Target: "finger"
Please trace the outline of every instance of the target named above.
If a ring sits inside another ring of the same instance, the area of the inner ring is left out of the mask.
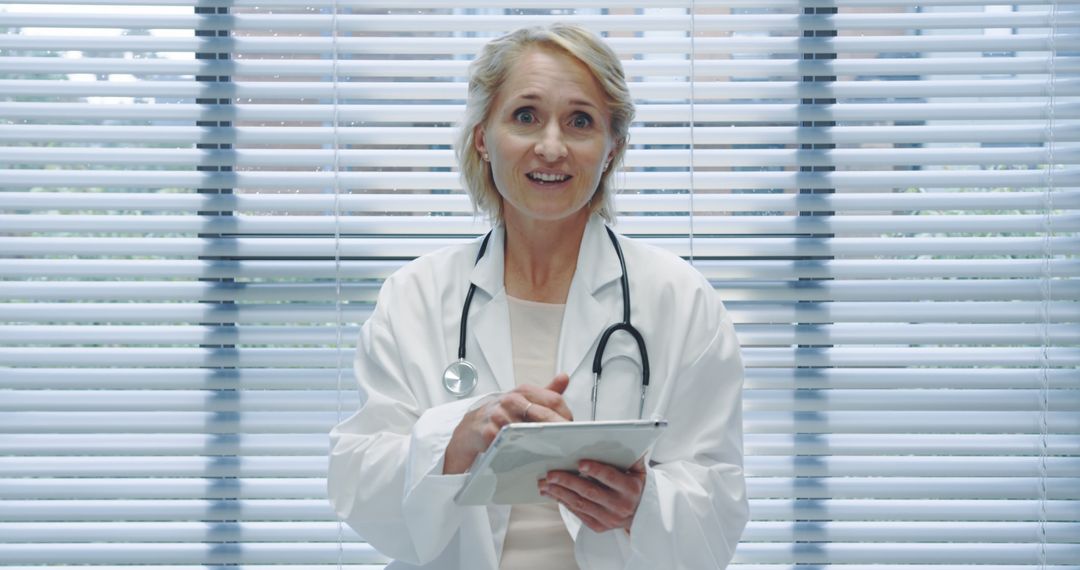
[[[499,409],[509,418],[511,422],[520,422],[535,421],[535,412],[536,404],[519,391],[514,390],[503,394],[499,399]]]
[[[586,526],[595,532],[599,533],[604,532],[613,528],[603,524],[602,522],[584,513],[576,512],[572,511]]]
[[[577,511],[574,507],[565,503],[552,494],[546,484],[546,480],[542,479],[538,482],[540,493],[544,497],[552,499],[566,507],[588,527],[595,532],[599,533],[610,529],[597,519],[585,513]]]
[[[549,475],[549,483],[544,493],[564,505],[581,518],[588,517],[600,524],[600,530],[593,528],[599,532],[620,526],[621,517],[607,509],[604,505],[593,500],[589,497],[583,495],[563,484],[555,482]]]
[[[634,500],[639,498],[644,487],[644,480],[645,474],[644,470],[634,471],[633,465],[630,471],[625,472],[611,465],[594,461],[584,460],[579,463],[579,470],[582,474],[598,481],[614,491]]]
[[[569,385],[569,376],[565,373],[560,373],[544,388],[562,395]]]
[[[537,405],[530,409],[530,417],[535,421],[573,421],[573,415],[561,394],[540,387],[528,385],[524,385],[514,389],[514,393],[520,394]],[[542,406],[560,417],[557,418],[546,416],[541,420],[536,420],[536,406]]]
[[[534,386],[521,386],[499,396],[495,405],[491,406],[491,417],[494,422],[497,415],[502,414],[511,422],[537,422],[566,421],[556,415],[543,404],[547,400],[541,396],[542,390]]]
[[[529,421],[534,422],[566,422],[570,420],[559,412],[541,404],[535,404],[528,409],[529,417]]]
[[[630,499],[598,482],[587,479],[568,472],[560,471],[553,471],[548,473],[547,482],[551,485],[561,486],[590,502],[595,503],[608,511],[624,514]]]
[[[559,373],[548,386],[546,389],[559,395],[555,402],[555,406],[548,406],[568,421],[573,421],[573,415],[562,396],[569,384],[569,376],[564,373]]]
[[[504,409],[499,409],[492,412],[489,417],[489,421],[486,427],[493,429],[495,434],[503,427],[513,422],[513,418]]]
[[[561,373],[554,378],[546,387],[539,387],[528,385],[520,387],[521,391],[538,404],[543,405],[561,415],[566,419],[572,421],[572,415],[562,396],[569,383],[569,377],[566,373]]]

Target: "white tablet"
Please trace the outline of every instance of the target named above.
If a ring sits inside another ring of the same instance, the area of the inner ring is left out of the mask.
[[[667,420],[633,420],[551,423],[514,423],[503,427],[487,450],[477,457],[462,488],[455,496],[455,503],[463,505],[511,504],[543,502],[547,500],[539,494],[537,481],[545,477],[549,470],[563,470],[576,472],[579,460],[590,459],[627,469],[643,456],[667,425]]]

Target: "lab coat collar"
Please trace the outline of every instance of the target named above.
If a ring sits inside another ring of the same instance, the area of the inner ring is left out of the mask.
[[[578,285],[582,287],[581,293],[593,296],[602,288],[608,284],[620,278],[621,270],[616,253],[607,232],[607,227],[603,218],[594,213],[590,218],[585,230],[580,248],[577,266],[568,301],[574,296],[574,287]]]
[[[557,356],[558,370],[572,375],[589,353],[604,329],[610,325],[610,311],[595,298],[598,292],[607,285],[619,279],[621,272],[617,257],[608,237],[603,218],[594,214],[587,223],[580,246],[577,264],[568,295]],[[493,231],[486,253],[472,269],[470,280],[479,290],[474,302],[475,308],[469,319],[469,327],[475,331],[475,337],[501,391],[509,391],[515,387],[508,307],[504,283],[504,263],[505,229],[501,225]],[[488,298],[486,302],[480,295],[480,291]]]
[[[475,264],[470,275],[470,282],[476,285],[479,290],[487,294],[488,298],[494,298],[504,291],[504,261],[505,229],[501,224],[491,230],[489,242],[485,253]],[[479,245],[483,239],[478,242],[477,253],[479,253]]]
[[[621,270],[618,259],[607,233],[603,218],[594,214],[589,220],[583,236],[574,277],[568,295],[557,357],[558,371],[573,375],[593,349],[604,329],[611,324],[611,309],[599,301],[597,296],[602,289],[620,278]],[[568,395],[588,387],[583,383],[571,383]],[[577,401],[588,401],[587,397],[583,399],[573,398]]]
[[[497,226],[493,230],[485,253],[474,266],[471,272],[470,280],[478,289],[474,297],[472,313],[469,317],[468,326],[472,330],[483,357],[488,365],[500,391],[509,391],[516,386],[512,358],[512,350],[508,302],[504,285],[504,255],[505,233],[503,226]]]
[[[580,247],[577,265],[570,292],[570,298],[574,295],[576,287],[582,293],[592,294],[621,275],[621,270],[616,256],[607,234],[606,226],[602,217],[593,213],[587,222]],[[493,229],[486,253],[473,267],[470,277],[471,282],[493,299],[504,291],[504,264],[505,228],[500,225]]]

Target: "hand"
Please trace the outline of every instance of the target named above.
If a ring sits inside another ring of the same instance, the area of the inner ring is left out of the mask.
[[[597,533],[617,528],[621,528],[629,532],[646,483],[646,471],[642,460],[638,461],[625,472],[608,464],[586,460],[579,463],[580,476],[567,471],[550,471],[545,478],[538,482],[541,495],[557,500],[580,518],[584,524]]]
[[[562,396],[569,382],[568,374],[560,374],[546,387],[524,385],[502,394],[466,414],[455,429],[446,450],[443,474],[465,473],[472,464],[478,454],[486,450],[502,427],[513,422],[555,422],[572,421],[572,415]]]

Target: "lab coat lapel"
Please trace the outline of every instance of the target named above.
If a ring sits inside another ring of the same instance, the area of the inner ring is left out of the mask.
[[[472,269],[470,280],[478,288],[473,301],[474,308],[467,324],[480,349],[481,355],[494,377],[500,391],[509,391],[515,387],[515,380],[513,372],[512,351],[508,304],[504,284],[504,255],[505,233],[501,226],[494,229],[486,253]]]
[[[587,224],[582,241],[574,277],[569,291],[560,338],[560,346],[558,359],[560,372],[565,372],[573,376],[580,366],[585,365],[591,368],[591,359],[587,362],[603,330],[615,322],[611,305],[600,302],[597,296],[606,285],[616,283],[621,274],[619,263],[602,218],[594,214]],[[571,382],[569,391],[576,393],[590,388],[581,382]]]

